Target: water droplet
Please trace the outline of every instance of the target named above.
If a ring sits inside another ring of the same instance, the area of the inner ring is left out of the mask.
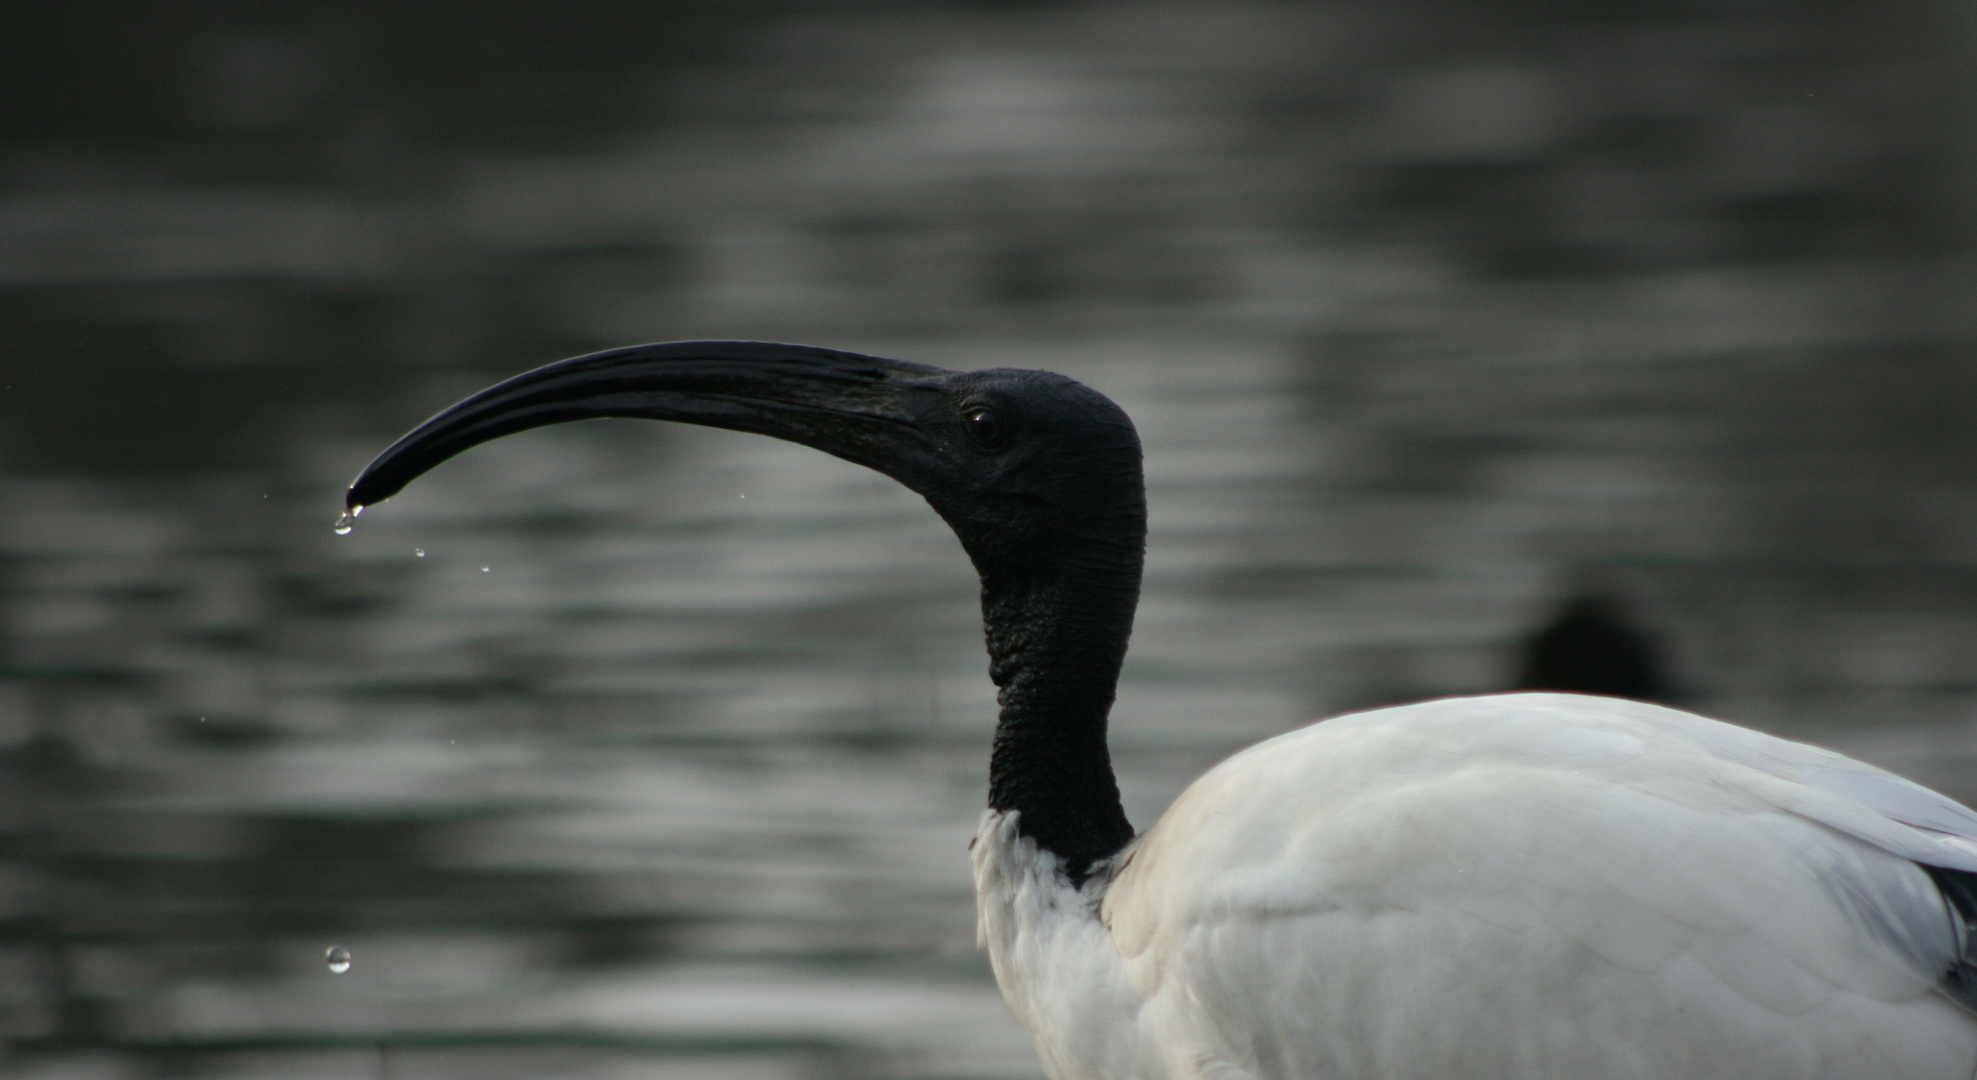
[[[426,551],[422,548],[415,548],[414,551],[415,557],[422,558],[426,557]]]
[[[747,499],[745,493],[741,493],[738,497],[743,500]]]
[[[354,527],[354,516],[347,513],[340,516],[333,525],[334,534],[341,536],[350,534]]]
[[[483,564],[480,568],[480,572],[485,573],[489,573],[491,570],[491,566]]]
[[[334,974],[342,974],[348,972],[352,965],[351,953],[345,948],[340,946],[332,946],[327,950],[325,958],[329,971]]]

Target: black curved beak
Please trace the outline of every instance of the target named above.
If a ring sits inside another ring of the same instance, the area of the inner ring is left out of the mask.
[[[345,502],[352,512],[395,495],[420,474],[466,449],[501,436],[540,426],[596,416],[669,420],[764,434],[796,442],[881,471],[916,489],[910,465],[930,448],[916,421],[937,381],[950,373],[930,366],[807,346],[760,342],[696,341],[633,346],[568,359],[519,375],[474,395],[432,417],[385,450],[351,483]]]

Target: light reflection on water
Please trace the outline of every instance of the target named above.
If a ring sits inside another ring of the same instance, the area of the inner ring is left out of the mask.
[[[591,346],[710,335],[794,338],[956,367],[1047,366],[1120,400],[1145,438],[1153,519],[1147,588],[1113,728],[1128,813],[1144,826],[1195,773],[1233,748],[1334,710],[1502,686],[1515,642],[1588,566],[1630,595],[1671,647],[1688,700],[1710,711],[1831,742],[1965,796],[1972,783],[1977,522],[1965,339],[1922,294],[1958,297],[1956,274],[1875,214],[1889,187],[1860,172],[1846,226],[1752,216],[1766,173],[1730,138],[1648,153],[1626,139],[1741,116],[1736,49],[1699,74],[1690,52],[1587,69],[1453,61],[1371,8],[1120,6],[829,23],[855,65],[812,43],[813,21],[733,31],[750,46],[635,85],[695,109],[581,146],[407,149],[386,118],[306,135],[334,148],[320,192],[240,174],[103,177],[65,150],[20,167],[0,211],[0,311],[21,347],[6,368],[7,469],[0,486],[0,1023],[6,1076],[1035,1076],[975,949],[965,846],[982,804],[992,708],[971,575],[957,543],[920,500],[886,479],[805,449],[736,433],[610,422],[537,431],[476,448],[334,536],[341,485],[407,424],[494,377]],[[1627,64],[1726,81],[1702,103],[1592,95],[1577,119],[1545,103],[1572,80],[1630,89]],[[337,173],[359,152],[406,155],[401,181]],[[1451,95],[1488,102],[1463,131],[1431,122]],[[252,150],[231,129],[185,137],[185,153]],[[1877,61],[1866,41],[1803,65]],[[1676,208],[1627,202],[1631,176]],[[1823,178],[1861,151],[1834,139]]]

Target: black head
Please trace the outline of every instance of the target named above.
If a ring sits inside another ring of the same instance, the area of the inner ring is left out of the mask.
[[[1140,445],[1129,417],[1108,398],[1066,377],[1045,371],[996,369],[947,375],[938,381],[938,394],[925,402],[920,430],[935,435],[938,448],[913,475],[894,475],[923,495],[955,531],[980,569],[1052,562],[1070,548],[1108,542],[1137,550],[1143,545],[1145,512]]]

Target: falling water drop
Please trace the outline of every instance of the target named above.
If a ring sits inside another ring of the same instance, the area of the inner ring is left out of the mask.
[[[342,946],[331,946],[326,953],[326,963],[330,972],[334,974],[342,974],[348,972],[353,964],[350,952]]]
[[[415,548],[414,551],[415,557],[422,558],[426,557],[426,551],[422,548]]]
[[[485,573],[491,572],[491,566],[484,564],[480,568],[480,572]]]

